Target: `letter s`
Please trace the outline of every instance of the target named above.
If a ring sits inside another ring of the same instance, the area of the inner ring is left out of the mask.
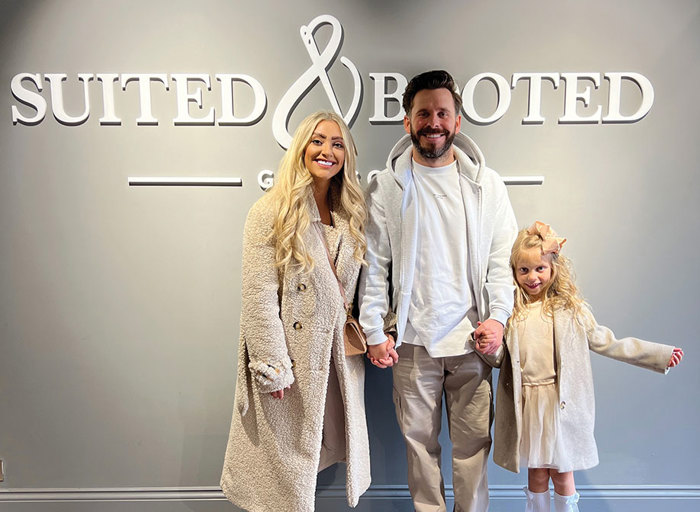
[[[13,124],[21,123],[27,125],[36,125],[43,121],[45,117],[47,109],[47,104],[45,99],[39,94],[24,88],[21,82],[26,79],[33,82],[38,91],[42,91],[41,74],[19,73],[12,78],[11,85],[11,91],[16,100],[35,109],[37,114],[33,117],[29,117],[23,116],[15,105],[12,105],[12,118]]]

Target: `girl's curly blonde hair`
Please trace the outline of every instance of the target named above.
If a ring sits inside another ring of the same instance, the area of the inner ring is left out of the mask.
[[[584,316],[583,309],[586,304],[575,284],[572,267],[569,259],[557,252],[550,252],[545,255],[550,261],[552,268],[552,276],[543,291],[542,298],[542,309],[545,314],[551,317],[555,309],[572,309],[577,318]],[[513,245],[510,260],[510,264],[516,289],[513,313],[509,322],[521,320],[526,316],[527,304],[531,302],[530,296],[519,286],[516,275],[519,260],[523,251],[537,248],[544,254],[542,247],[545,240],[537,233],[532,234],[531,228],[520,230]]]

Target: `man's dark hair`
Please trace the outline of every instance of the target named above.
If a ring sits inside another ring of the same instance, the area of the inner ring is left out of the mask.
[[[443,70],[434,70],[419,74],[412,78],[408,84],[403,95],[403,108],[406,114],[410,116],[410,112],[412,108],[415,95],[421,90],[446,88],[451,92],[455,105],[455,115],[460,115],[462,103],[462,98],[457,92],[454,80],[448,72]]]

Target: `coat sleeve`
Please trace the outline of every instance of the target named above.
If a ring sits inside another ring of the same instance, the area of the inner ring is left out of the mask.
[[[489,317],[494,319],[505,325],[512,312],[514,299],[514,287],[512,273],[509,262],[513,243],[517,234],[517,223],[504,184],[500,181],[498,185],[501,190],[501,195],[497,210],[494,215],[495,222],[489,256],[485,287],[489,302]]]
[[[583,314],[589,348],[596,353],[643,368],[663,373],[668,373],[668,364],[673,351],[673,346],[646,341],[631,337],[616,339],[614,333],[608,328],[598,324],[590,311],[585,307]]]
[[[241,339],[241,343],[246,345],[249,360],[248,367],[260,392],[267,393],[280,390],[292,384],[294,380],[291,361],[288,354],[283,324],[280,317],[280,274],[275,264],[275,241],[271,236],[274,212],[267,201],[258,201],[249,211],[244,230],[242,272]]]
[[[389,295],[389,273],[391,262],[391,250],[384,206],[381,200],[379,181],[376,177],[370,183],[366,199],[368,210],[368,219],[365,229],[367,248],[365,258],[368,264],[361,272],[359,284],[360,322],[367,337],[368,344],[375,345],[385,341],[385,320],[389,315],[390,310]]]

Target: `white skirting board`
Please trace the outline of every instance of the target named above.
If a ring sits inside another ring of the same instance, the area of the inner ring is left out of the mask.
[[[139,502],[164,501],[209,501],[226,500],[220,488],[213,487],[150,487],[128,488],[12,488],[0,489],[0,503],[17,502],[52,502],[112,502],[135,501]],[[700,500],[700,485],[582,485],[577,488],[584,500],[602,499],[607,500],[629,499],[638,500]],[[407,486],[403,485],[372,486],[362,497],[360,501],[379,500],[409,500],[410,496]],[[509,500],[520,500],[524,497],[521,486],[505,485],[494,485],[489,488],[491,501]],[[317,500],[322,500],[344,499],[345,487],[337,486],[318,487]],[[454,497],[452,487],[446,486],[445,491],[448,500]]]

